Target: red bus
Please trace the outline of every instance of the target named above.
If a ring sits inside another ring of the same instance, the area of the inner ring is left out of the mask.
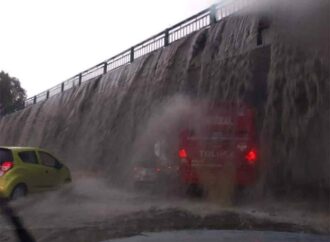
[[[245,187],[253,185],[257,179],[257,172],[259,164],[259,156],[255,124],[255,111],[249,105],[241,103],[222,103],[204,108],[204,112],[200,119],[194,125],[194,120],[187,120],[186,127],[182,129],[179,135],[178,160],[179,164],[179,172],[180,180],[186,185],[197,185],[202,187],[211,181],[222,179],[225,177],[236,187]]]

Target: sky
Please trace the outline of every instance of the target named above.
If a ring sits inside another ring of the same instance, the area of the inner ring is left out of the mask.
[[[210,6],[215,0],[74,0],[0,0],[0,69],[19,79],[23,88],[27,91],[28,97],[32,96],[44,91],[90,67],[99,63],[188,17]]]

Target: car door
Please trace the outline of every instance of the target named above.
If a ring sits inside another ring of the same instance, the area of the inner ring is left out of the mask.
[[[59,161],[49,153],[43,151],[39,151],[38,153],[41,165],[45,168],[45,178],[44,180],[46,185],[50,188],[54,188],[60,184],[61,173],[60,169],[57,168],[59,163]]]
[[[44,190],[48,187],[46,186],[45,185],[45,177],[46,171],[45,167],[40,164],[38,160],[37,154],[34,150],[30,150],[28,151],[22,151],[18,152],[18,155],[22,163],[22,168],[20,172],[22,181],[20,182],[24,182],[28,185],[29,191],[30,192],[36,192]]]

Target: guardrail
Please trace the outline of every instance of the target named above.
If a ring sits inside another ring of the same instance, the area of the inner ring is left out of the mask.
[[[237,0],[233,1],[227,1],[212,6],[176,24],[132,47],[78,74],[55,86],[46,91],[25,100],[24,108],[42,101],[46,100],[50,97],[70,89],[75,86],[79,86],[95,77],[102,75],[124,65],[131,63],[136,59],[158,49],[163,48],[180,39],[194,32],[208,27],[222,19],[246,7],[251,3],[251,0]]]

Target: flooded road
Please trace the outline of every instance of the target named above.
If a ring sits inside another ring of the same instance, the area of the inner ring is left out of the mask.
[[[226,229],[279,231],[330,234],[330,209],[309,210],[307,204],[292,202],[285,203],[266,200],[260,202],[254,201],[223,205],[216,201],[210,201],[206,198],[194,199],[182,196],[167,194],[158,194],[138,193],[133,191],[109,187],[106,183],[94,178],[79,180],[58,191],[34,195],[12,203],[25,225],[38,241],[100,241],[108,239],[136,235],[146,232],[191,229]],[[2,217],[0,223],[0,241],[13,241],[14,236],[12,230]]]

